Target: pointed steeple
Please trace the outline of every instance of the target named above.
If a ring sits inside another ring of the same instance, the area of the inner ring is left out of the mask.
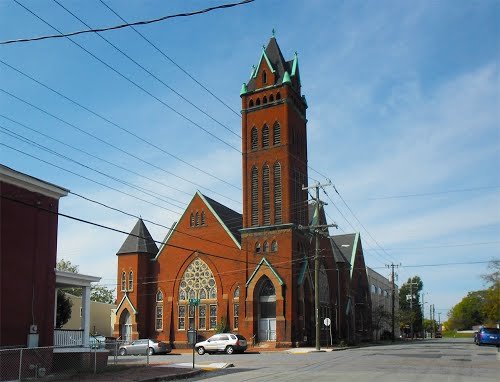
[[[248,90],[247,87],[246,83],[243,83],[242,86],[240,93],[240,96],[246,94]]]
[[[149,255],[154,256],[158,253],[158,248],[151,235],[145,225],[142,219],[138,219],[138,220],[134,227],[117,253],[117,255],[126,254],[130,253],[135,254],[144,253]]]
[[[291,79],[289,73],[288,75],[288,71],[285,71],[282,82],[284,84],[286,83],[291,84]]]

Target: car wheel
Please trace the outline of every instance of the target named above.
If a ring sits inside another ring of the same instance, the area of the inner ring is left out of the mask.
[[[225,352],[226,350],[226,353],[230,355],[234,353],[234,348],[231,346],[227,346]]]
[[[150,347],[148,348],[148,352],[147,352],[149,356],[154,355],[154,349]]]
[[[203,355],[205,353],[205,349],[202,347],[198,347],[196,350],[199,355]]]
[[[127,353],[126,349],[122,348],[119,350],[119,354],[122,356],[125,356]]]

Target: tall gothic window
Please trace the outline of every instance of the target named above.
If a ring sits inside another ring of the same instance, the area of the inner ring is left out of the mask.
[[[234,329],[238,329],[239,325],[239,301],[240,291],[240,287],[238,286],[235,290],[233,294],[233,327]]]
[[[203,210],[201,213],[201,223],[202,227],[204,224],[205,226],[206,220],[205,212]]]
[[[156,316],[155,323],[155,327],[156,331],[161,331],[163,328],[163,295],[162,293],[159,289],[156,295],[156,311],[155,318]]]
[[[121,279],[121,291],[126,291],[126,272],[122,272]]]
[[[279,145],[281,142],[281,137],[280,124],[277,122],[276,121],[273,127],[273,145]]]
[[[251,150],[256,150],[258,145],[258,134],[256,126],[251,129]]]
[[[274,166],[274,224],[278,224],[282,223],[282,189],[281,170],[281,166],[279,162],[276,162]]]
[[[258,210],[258,171],[256,167],[253,167],[251,171],[251,225],[254,226],[258,226],[259,222],[258,215],[259,211]]]
[[[128,290],[131,291],[133,290],[133,273],[131,270],[129,273],[128,286]]]
[[[190,226],[193,227],[194,227],[195,223],[195,218],[193,213],[191,213],[190,218]]]
[[[269,147],[269,127],[266,125],[264,125],[262,131],[262,147],[264,148]]]
[[[262,83],[265,84],[267,83],[267,75],[266,71],[263,71],[262,74]]]
[[[270,225],[270,185],[269,174],[270,172],[269,167],[266,163],[263,168],[262,190],[263,200],[262,199],[263,205],[263,225]]]

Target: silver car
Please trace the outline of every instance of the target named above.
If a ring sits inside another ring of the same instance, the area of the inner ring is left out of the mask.
[[[171,352],[171,348],[163,342],[158,341],[149,339],[138,339],[140,340],[135,340],[128,344],[123,345],[119,347],[118,353],[122,356],[129,355],[142,355],[165,354]]]
[[[225,352],[228,354],[232,354],[235,352],[244,352],[247,348],[247,343],[246,339],[242,335],[229,333],[221,333],[213,336],[204,341],[199,342],[195,344],[195,348],[198,354],[202,355],[205,353]]]

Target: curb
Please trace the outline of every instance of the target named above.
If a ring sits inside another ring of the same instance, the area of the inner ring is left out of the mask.
[[[153,382],[168,381],[184,379],[190,378],[198,375],[203,373],[205,371],[203,370],[194,370],[185,373],[168,375],[160,376],[138,380],[138,382]]]

